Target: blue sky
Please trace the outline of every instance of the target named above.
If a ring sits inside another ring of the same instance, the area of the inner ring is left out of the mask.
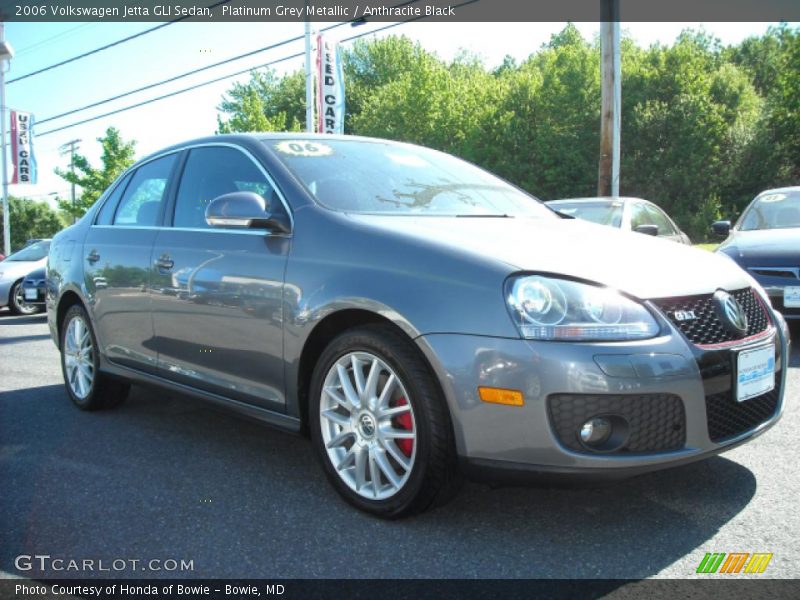
[[[196,68],[303,34],[303,23],[177,23],[92,56],[7,86],[7,103],[10,108],[29,111],[39,120]],[[68,159],[59,154],[59,146],[73,139],[81,139],[81,151],[96,165],[100,149],[96,141],[110,125],[118,127],[124,138],[137,140],[137,156],[142,156],[176,142],[214,133],[218,103],[234,81],[246,81],[247,74],[152,104],[34,139],[39,171],[39,183],[34,186],[9,186],[10,193],[52,202],[52,192],[67,197],[69,185],[52,172],[56,166],[66,167]],[[479,55],[489,67],[499,64],[507,53],[523,60],[564,27],[565,23],[469,23],[437,24],[420,22],[403,24],[377,36],[403,33],[448,60],[464,48]],[[155,26],[151,23],[8,23],[5,34],[16,50],[8,80]],[[302,51],[302,40],[291,44],[39,126],[39,132],[99,114]],[[627,23],[622,28],[640,44],[671,43],[684,28],[701,27],[727,44],[765,32],[770,23]],[[379,22],[354,29],[346,25],[331,32],[332,38],[339,39],[385,25]],[[578,23],[584,37],[593,38],[599,30],[598,23]],[[279,72],[303,68],[302,57],[276,66]]]

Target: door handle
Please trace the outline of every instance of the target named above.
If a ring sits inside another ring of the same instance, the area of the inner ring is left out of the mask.
[[[86,260],[91,264],[93,264],[97,262],[100,258],[100,256],[94,248],[87,256]]]
[[[174,261],[168,255],[164,254],[155,261],[156,267],[161,270],[168,270],[172,269],[174,265]]]

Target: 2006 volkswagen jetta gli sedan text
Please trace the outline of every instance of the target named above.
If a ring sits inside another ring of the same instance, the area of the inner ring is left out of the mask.
[[[704,251],[559,216],[532,197],[479,168],[445,154],[411,145],[352,137],[265,134],[219,136],[176,145],[140,161],[121,176],[82,219],[53,240],[48,266],[48,322],[61,355],[68,396],[82,409],[108,408],[124,400],[131,382],[147,382],[200,397],[283,429],[309,433],[330,482],[345,499],[362,509],[388,518],[415,513],[448,499],[462,476],[504,478],[532,475],[624,477],[712,456],[756,436],[775,423],[782,409],[788,338],[784,321],[772,309],[761,287],[733,262]]]

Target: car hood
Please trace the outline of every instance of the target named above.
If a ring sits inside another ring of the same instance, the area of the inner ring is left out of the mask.
[[[404,216],[350,215],[353,219],[364,224],[421,239],[425,241],[504,263],[512,271],[533,271],[559,274],[600,283],[643,299],[712,293],[717,289],[739,289],[751,284],[749,276],[731,260],[713,253],[642,234],[622,231],[576,219],[418,217]]]
[[[742,264],[748,266],[772,266],[795,267],[800,266],[800,228],[787,228],[766,230],[740,231],[736,232],[725,243],[721,245],[719,250],[724,252]]]
[[[0,263],[0,274],[1,272],[0,281],[15,280],[26,275],[31,271],[39,267],[44,267],[48,259],[44,258],[37,261],[11,261],[5,260]]]

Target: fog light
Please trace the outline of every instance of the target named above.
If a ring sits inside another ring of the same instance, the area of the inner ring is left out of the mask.
[[[580,430],[580,438],[583,443],[592,446],[601,446],[609,440],[612,432],[612,426],[609,420],[603,417],[593,417],[584,423]]]

